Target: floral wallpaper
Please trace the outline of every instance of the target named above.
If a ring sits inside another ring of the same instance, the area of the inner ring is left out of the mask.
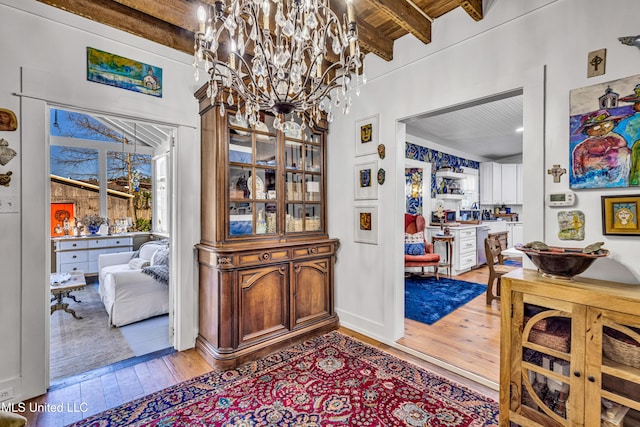
[[[405,158],[432,163],[431,184],[431,197],[436,198],[436,185],[435,172],[444,167],[452,167],[455,171],[459,171],[463,167],[479,169],[479,162],[452,155],[425,147],[407,142],[405,144]],[[414,209],[422,204],[422,200],[412,199],[411,193],[407,193],[407,198],[406,207]],[[405,169],[407,184],[411,181],[410,169]],[[416,212],[410,212],[406,211],[410,213],[418,213]]]

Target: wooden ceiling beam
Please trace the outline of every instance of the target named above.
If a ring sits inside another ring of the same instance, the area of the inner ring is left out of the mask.
[[[479,21],[483,19],[483,13],[482,0],[459,0],[460,5],[475,21]]]
[[[354,2],[354,6],[358,31],[358,38],[361,49],[367,52],[373,53],[387,61],[393,60],[393,40],[385,37],[381,37],[379,33],[373,26],[362,20],[357,19],[359,7],[364,7]],[[346,12],[346,5],[344,0],[329,0],[330,7],[340,19]]]
[[[194,33],[151,16],[111,0],[38,0],[39,2],[50,5],[86,18],[130,33],[186,53],[193,54]]]
[[[424,15],[419,12],[410,4],[404,0],[365,0],[367,4],[371,5],[381,11],[391,19],[398,25],[413,35],[425,44],[431,43],[431,21]]]
[[[115,2],[153,17],[159,20],[167,22],[173,25],[190,31],[194,34],[198,29],[197,9],[203,3],[183,0],[111,0]]]

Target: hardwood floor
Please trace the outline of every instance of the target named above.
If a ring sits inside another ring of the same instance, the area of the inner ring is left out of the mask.
[[[24,402],[26,410],[19,412],[28,419],[28,426],[49,427],[60,427],[79,420],[210,371],[213,369],[194,349],[181,352],[176,352],[133,364],[125,361],[108,367],[89,372],[77,377],[77,382],[67,381],[51,388],[48,393]],[[497,401],[499,396],[496,391],[401,351],[357,333],[341,327],[339,331],[424,368],[492,398]]]
[[[494,300],[490,306],[486,305],[485,294],[481,294],[464,306],[449,314],[432,325],[428,325],[405,318],[405,336],[396,342],[401,345],[420,352],[481,377],[497,385],[499,380],[500,326],[500,300]],[[488,276],[488,267],[482,267],[454,277],[455,279],[487,284]]]

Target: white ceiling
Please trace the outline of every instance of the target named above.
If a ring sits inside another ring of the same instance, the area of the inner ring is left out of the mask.
[[[517,128],[522,127],[522,93],[498,96],[434,112],[428,113],[405,120],[407,134],[431,141],[435,143],[490,160],[498,160],[522,154],[522,132],[516,132]]]

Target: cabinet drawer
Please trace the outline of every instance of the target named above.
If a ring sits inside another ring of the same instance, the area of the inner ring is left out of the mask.
[[[88,260],[87,255],[87,251],[70,251],[68,252],[58,252],[57,255],[60,264],[70,263],[85,262]]]
[[[476,259],[477,255],[475,250],[470,250],[472,251],[464,251],[466,252],[460,254],[460,265],[458,266],[460,270],[472,267],[476,264]]]
[[[459,233],[459,240],[463,240],[466,239],[471,238],[475,239],[476,234],[475,229],[471,229],[467,230],[460,230]]]
[[[105,239],[90,239],[88,240],[87,241],[87,246],[89,249],[106,247],[107,240]]]
[[[75,263],[68,263],[60,264],[60,268],[58,272],[65,272],[70,273],[79,271],[86,272],[89,270],[89,263],[87,262],[79,262]]]
[[[333,245],[318,245],[316,246],[310,246],[302,248],[297,248],[293,250],[293,255],[295,259],[303,257],[331,254],[333,250]]]
[[[471,250],[475,251],[476,249],[476,240],[474,239],[468,239],[464,240],[459,241],[459,252],[462,253]]]
[[[118,237],[114,238],[102,239],[103,242],[105,247],[114,247],[131,246],[133,245],[132,238],[128,237]]]
[[[238,261],[240,266],[247,265],[254,265],[266,262],[286,260],[289,258],[287,250],[278,250],[276,251],[267,250],[263,251],[244,254],[241,254]]]
[[[83,249],[87,248],[87,241],[85,240],[72,240],[70,241],[58,241],[57,248],[59,250],[64,250]]]

